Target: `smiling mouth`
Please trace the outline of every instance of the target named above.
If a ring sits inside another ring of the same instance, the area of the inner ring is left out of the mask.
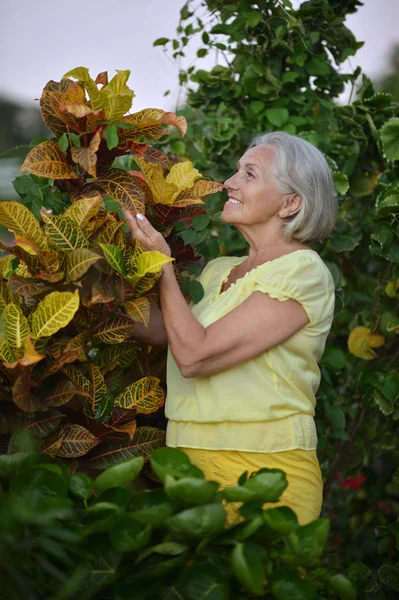
[[[228,202],[235,204],[239,204],[237,205],[243,204],[243,203],[233,198],[228,198]]]

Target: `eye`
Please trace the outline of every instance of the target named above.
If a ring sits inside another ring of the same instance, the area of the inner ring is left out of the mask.
[[[249,171],[246,172],[246,173],[248,177],[253,178],[255,177],[253,173]]]

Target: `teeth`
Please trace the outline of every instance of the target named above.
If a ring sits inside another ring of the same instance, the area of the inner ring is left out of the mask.
[[[241,204],[241,202],[235,199],[231,198],[229,198],[229,202],[232,202],[237,204]]]

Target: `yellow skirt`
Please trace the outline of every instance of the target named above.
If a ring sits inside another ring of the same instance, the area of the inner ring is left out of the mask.
[[[278,502],[265,504],[264,508],[270,508],[280,506],[287,506],[295,512],[301,526],[318,518],[321,510],[323,484],[316,451],[297,449],[283,452],[271,453],[263,453],[185,448],[178,448],[185,452],[193,464],[202,470],[207,480],[217,481],[222,488],[236,485],[240,476],[246,471],[250,474],[264,468],[277,468],[286,472],[288,485]],[[230,502],[226,507],[228,524],[231,525],[240,520],[240,516],[237,510],[240,504]]]

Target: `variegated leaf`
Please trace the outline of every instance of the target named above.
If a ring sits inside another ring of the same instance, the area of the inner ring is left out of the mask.
[[[43,220],[46,223],[45,230],[47,236],[53,246],[62,251],[70,251],[79,248],[89,247],[89,243],[82,230],[75,222],[68,218],[63,216],[53,216],[46,214],[42,209],[41,213]]]
[[[17,294],[20,296],[34,296],[39,295],[51,289],[50,287],[45,285],[45,284],[32,281],[28,281],[24,278],[16,274],[12,274],[8,281],[8,287],[12,293]]]
[[[127,208],[137,213],[145,213],[145,193],[135,178],[131,176],[125,171],[115,169],[111,169],[97,180],[96,183],[102,190],[106,194]]]
[[[100,96],[100,93],[94,80],[90,77],[88,69],[84,67],[78,67],[67,72],[62,78],[65,79],[71,77],[75,78],[82,82],[89,95],[93,112],[102,109],[102,104]]]
[[[31,333],[33,338],[49,337],[67,325],[73,318],[79,307],[79,293],[77,289],[75,293],[67,292],[54,292],[46,296],[39,304],[37,308],[31,317]]]
[[[91,456],[87,463],[94,469],[104,469],[111,465],[116,464],[124,460],[138,456],[143,456],[147,461],[154,450],[165,445],[165,432],[159,429],[145,426],[137,428],[133,440],[127,438],[124,442],[116,441],[104,442]]]
[[[133,440],[135,433],[137,429],[137,424],[136,420],[132,420],[132,421],[123,424],[117,425],[110,425],[110,428],[115,431],[121,433],[125,433],[128,435],[130,440]]]
[[[93,243],[102,244],[111,244],[113,241],[117,232],[123,224],[123,220],[119,222],[115,221],[107,224],[96,236]]]
[[[135,326],[131,319],[124,317],[116,317],[107,320],[95,328],[93,338],[97,339],[107,344],[113,344],[122,342],[132,336]]]
[[[126,275],[126,267],[125,263],[122,249],[112,244],[108,244],[98,243],[102,250],[105,258],[110,266],[121,275]]]
[[[96,167],[97,163],[97,153],[101,140],[101,136],[100,131],[97,131],[93,137],[88,147],[72,147],[71,151],[71,155],[74,162],[80,165],[91,177],[96,178],[97,176],[97,171]]]
[[[137,354],[137,343],[133,342],[124,342],[119,344],[110,345],[103,350],[100,355],[97,363],[103,375],[115,368],[118,365],[125,368],[131,365]]]
[[[9,346],[3,342],[0,342],[0,359],[4,364],[8,368],[14,368],[18,365],[18,361],[21,357],[23,353],[22,349],[13,348]]]
[[[11,300],[11,296],[9,288],[5,279],[0,278],[0,311],[4,310],[5,307],[9,304]]]
[[[25,417],[24,424],[24,431],[30,435],[37,437],[46,437],[55,431],[65,416],[60,412],[54,409],[50,409],[45,411],[36,412],[33,417]]]
[[[58,179],[72,179],[80,177],[70,165],[67,157],[56,142],[49,140],[41,143],[31,149],[24,161],[21,167],[21,171],[28,171],[36,175],[47,178]]]
[[[78,248],[68,252],[67,257],[66,283],[80,279],[88,270],[91,266],[102,257],[86,248]]]
[[[43,401],[46,406],[52,407],[56,407],[61,406],[69,402],[76,393],[83,393],[69,380],[61,380],[56,383],[48,393],[44,396]]]
[[[132,301],[127,302],[123,304],[123,307],[130,318],[136,321],[143,323],[147,330],[148,329],[150,320],[151,307],[150,302],[148,298],[139,298]]]
[[[60,436],[62,436],[61,444],[56,455],[64,458],[71,458],[83,456],[100,443],[100,440],[95,437],[85,428],[77,424],[67,424],[60,428]]]
[[[72,364],[69,364],[60,370],[82,391],[87,393],[92,394],[91,384],[89,379],[85,376],[79,368]],[[80,391],[76,393],[81,393]]]
[[[61,446],[62,441],[62,437],[59,433],[54,436],[47,438],[42,442],[40,449],[41,453],[43,453],[52,457],[56,457]]]
[[[13,256],[9,255],[8,256],[4,256],[0,258],[0,279],[3,278],[7,279],[7,278],[11,276],[12,272],[12,268],[11,264],[13,260]]]
[[[48,245],[46,237],[41,228],[38,221],[27,207],[20,203],[12,201],[10,202],[0,202],[0,223],[14,233],[15,237],[22,237],[27,241],[39,248],[48,250]]]
[[[32,412],[38,410],[43,407],[42,402],[31,392],[31,375],[28,371],[24,371],[21,375],[19,375],[14,384],[12,391],[13,402],[24,412]]]
[[[150,376],[139,380],[127,387],[126,390],[115,399],[115,406],[127,409],[131,408],[135,408],[139,414],[150,414],[157,411],[165,403],[165,395],[164,391],[160,385],[160,379]]]
[[[194,204],[204,204],[204,202],[200,199],[206,196],[211,195],[224,189],[224,185],[219,183],[205,180],[195,181],[194,186],[180,192],[175,198],[173,204],[174,207],[185,207]]]
[[[67,89],[71,82],[65,79],[61,80],[63,81],[57,82],[51,80],[47,83],[43,91],[40,101],[41,110],[43,119],[49,128],[55,135],[58,139],[67,131],[67,127],[64,121],[59,116],[59,105],[61,96]]]
[[[112,395],[107,387],[100,369],[94,364],[90,363],[89,367],[91,383],[91,398],[86,401],[85,408],[85,414],[91,418],[101,421],[105,420],[111,414],[113,405],[113,399]]]
[[[0,338],[3,338],[2,342],[13,348],[20,348],[24,342],[29,333],[28,321],[19,306],[11,303],[5,307],[1,316],[0,325]]]
[[[89,221],[98,214],[100,205],[102,201],[102,198],[100,194],[96,193],[94,197],[83,198],[78,200],[65,210],[62,216],[71,220],[83,230]]]
[[[104,282],[97,282],[93,284],[92,289],[91,304],[107,304],[115,300],[115,294],[113,290],[112,284],[107,280]]]
[[[84,331],[71,339],[66,346],[65,352],[77,352],[78,360],[83,361],[87,360],[87,352],[86,343],[90,335],[89,331]]]

